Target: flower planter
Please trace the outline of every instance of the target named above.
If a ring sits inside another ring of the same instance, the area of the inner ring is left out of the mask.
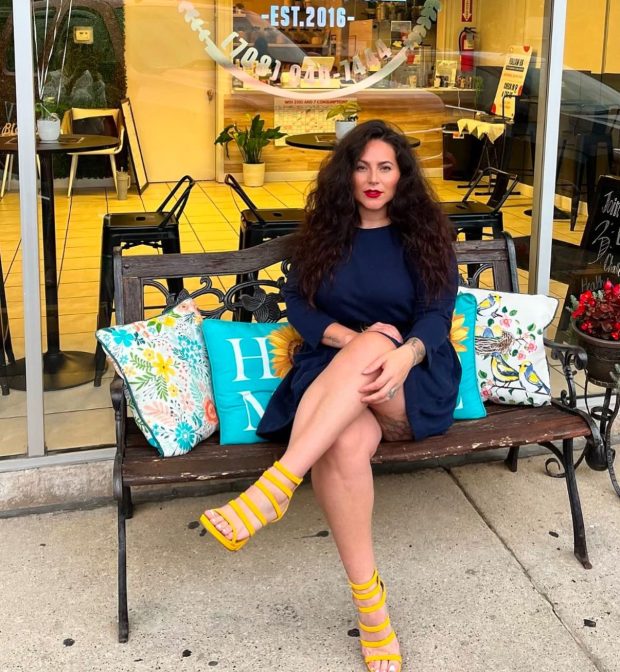
[[[251,164],[243,163],[243,179],[245,186],[252,187],[259,187],[264,184],[265,172],[265,163]]]
[[[357,121],[345,121],[339,120],[335,122],[335,131],[336,139],[340,140],[357,125]]]
[[[54,114],[55,118],[43,119],[37,119],[37,131],[41,142],[46,143],[56,142],[60,135],[60,119]]]
[[[611,375],[616,373],[615,369],[615,365],[620,363],[620,341],[613,341],[597,338],[584,333],[577,328],[574,320],[571,320],[571,326],[577,337],[578,344],[586,351],[588,358],[586,369],[588,377],[591,382],[605,386],[612,386],[617,383]]]

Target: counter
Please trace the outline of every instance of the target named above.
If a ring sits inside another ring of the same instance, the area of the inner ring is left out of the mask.
[[[405,132],[420,138],[421,144],[416,153],[428,175],[440,176],[442,167],[442,124],[466,115],[457,108],[473,108],[474,94],[472,90],[443,87],[439,88],[398,88],[393,89],[371,88],[350,95],[362,106],[360,121],[378,118],[395,124]],[[272,142],[262,153],[267,166],[267,174],[270,179],[301,180],[313,177],[325,155],[319,152],[282,146],[275,147]],[[224,99],[224,117],[222,126],[244,119],[246,114],[253,116],[259,112],[269,128],[274,125],[274,96],[268,93],[251,89],[233,89]],[[230,158],[223,161],[223,172],[241,173],[241,157],[231,146]],[[342,98],[347,97],[346,88],[342,87]],[[302,89],[307,94],[310,89]]]

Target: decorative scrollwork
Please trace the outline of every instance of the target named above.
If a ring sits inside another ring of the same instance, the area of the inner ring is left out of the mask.
[[[189,293],[186,288],[177,294],[171,293],[162,282],[155,280],[146,280],[142,285],[156,288],[162,294],[165,301],[165,309],[169,309],[180,302],[189,298],[193,299],[198,303],[199,298],[207,296],[215,298],[215,306],[211,308],[198,307],[202,316],[209,319],[220,318],[227,312],[237,315],[242,311],[259,322],[277,322],[286,316],[282,291],[285,280],[283,276],[276,280],[264,279],[250,279],[237,283],[227,290],[223,291],[213,285],[213,279],[209,276],[202,276],[199,280],[202,287]],[[282,273],[288,272],[288,261],[282,264]],[[264,291],[267,287],[272,291]]]
[[[459,274],[459,286],[467,287],[471,288],[476,289],[480,288],[480,278],[482,274],[487,270],[493,268],[492,264],[487,263],[479,265],[479,266],[472,276],[466,278],[461,274]]]
[[[587,356],[585,352],[581,347],[565,344],[556,343],[545,339],[545,345],[550,348],[550,355],[551,359],[559,361],[567,384],[568,390],[562,390],[559,399],[566,407],[572,408],[576,408],[577,404],[577,395],[574,378],[575,374],[579,371],[584,370],[587,363]]]

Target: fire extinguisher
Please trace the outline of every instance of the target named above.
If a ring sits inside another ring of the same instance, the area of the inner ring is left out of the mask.
[[[475,38],[476,32],[474,27],[465,27],[459,34],[458,40],[460,56],[460,72],[470,72],[474,70]]]

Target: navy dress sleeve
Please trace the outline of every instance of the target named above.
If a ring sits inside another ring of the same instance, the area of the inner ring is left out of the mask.
[[[430,367],[434,355],[438,348],[448,340],[451,328],[453,314],[458,286],[458,272],[456,261],[454,259],[451,282],[445,288],[441,296],[431,301],[427,300],[425,291],[421,282],[414,273],[414,281],[417,286],[416,299],[413,312],[413,326],[404,336],[404,341],[413,337],[419,338],[425,346],[426,352],[426,364]]]
[[[285,300],[288,320],[311,348],[316,349],[320,343],[326,328],[336,320],[323,311],[311,306],[305,298],[301,296],[298,289],[296,272],[291,268],[282,293]]]

